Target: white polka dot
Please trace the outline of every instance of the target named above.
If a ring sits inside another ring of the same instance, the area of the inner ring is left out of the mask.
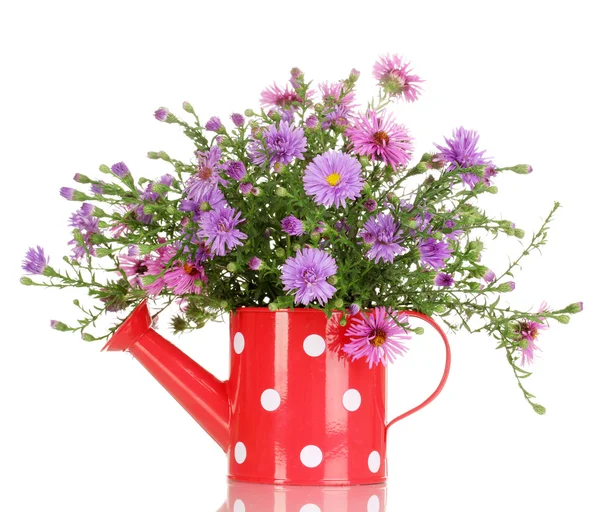
[[[321,511],[320,507],[314,504],[306,504],[301,508],[299,512],[321,512]]]
[[[237,354],[241,354],[244,349],[245,345],[245,339],[242,333],[241,332],[237,332],[234,337],[234,350]]]
[[[376,473],[379,471],[381,464],[381,459],[380,455],[377,451],[373,451],[369,456],[368,461],[368,465],[369,469],[372,473]]]
[[[281,398],[279,394],[276,390],[272,389],[267,389],[262,393],[261,398],[261,404],[263,408],[267,411],[274,411],[279,408],[281,402]]]
[[[323,457],[322,451],[316,446],[312,445],[308,445],[302,449],[300,456],[302,464],[307,467],[312,468],[319,466],[321,464]]]
[[[367,504],[367,512],[379,512],[380,510],[380,501],[378,496],[376,495],[372,495],[374,496],[371,496]]]
[[[320,335],[315,334],[311,334],[305,338],[303,345],[304,350],[306,354],[312,357],[317,357],[323,354],[325,350],[326,346],[325,341]]]
[[[246,459],[247,455],[247,451],[245,446],[242,442],[238,442],[235,446],[234,454],[236,462],[239,464],[243,464]]]
[[[235,501],[233,508],[233,512],[245,512],[246,510],[244,502],[241,500],[239,499]],[[370,512],[370,508],[369,511]]]
[[[358,410],[361,404],[361,396],[359,392],[355,389],[349,389],[344,393],[343,398],[343,405],[345,409],[351,412]]]

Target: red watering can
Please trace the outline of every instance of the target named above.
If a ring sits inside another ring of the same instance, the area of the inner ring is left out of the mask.
[[[407,311],[408,316],[422,319],[434,327],[445,342],[446,362],[442,379],[433,394],[420,405],[386,423],[386,367],[381,364],[370,368],[364,360],[350,361],[340,349],[345,342],[345,327],[339,325],[342,312],[335,312],[329,320],[323,311],[305,308],[271,311],[267,308],[241,308],[230,315],[230,378],[223,383],[152,329],[150,315],[145,302],[138,306],[105,346],[105,350],[130,352],[188,412],[229,456],[229,478],[237,481],[259,483],[325,486],[384,483],[387,473],[386,454],[386,434],[390,426],[427,405],[439,394],[447,379],[450,365],[450,348],[444,332],[431,318],[419,313]]]

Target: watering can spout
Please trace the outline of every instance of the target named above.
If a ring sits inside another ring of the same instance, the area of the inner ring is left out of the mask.
[[[219,380],[151,328],[151,319],[145,300],[131,314],[115,333],[102,350],[130,352],[200,425],[226,453],[229,446],[230,407],[226,383]]]

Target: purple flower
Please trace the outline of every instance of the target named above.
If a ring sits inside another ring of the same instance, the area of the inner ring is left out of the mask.
[[[226,199],[221,191],[218,187],[206,187],[198,193],[195,200],[184,199],[180,205],[180,211],[194,212],[193,222],[199,222],[203,215],[208,211],[227,207]]]
[[[529,320],[523,320],[518,323],[518,333],[521,341],[527,341],[527,346],[521,349],[522,356],[521,365],[530,364],[534,361],[535,353],[541,350],[535,343],[538,337],[540,330],[544,330],[548,327],[546,324]]]
[[[70,201],[74,199],[73,198],[75,191],[73,188],[66,187],[62,187],[60,190],[60,195],[64,198]]]
[[[289,90],[287,84],[284,90],[274,83],[273,85],[268,87],[261,92],[261,100],[260,102],[263,107],[272,106],[285,108],[290,107],[294,107],[294,103],[301,103],[302,99],[295,90]]]
[[[169,113],[168,109],[161,107],[155,111],[154,116],[158,121],[164,122],[167,118]]]
[[[393,362],[397,355],[401,355],[409,349],[404,345],[403,340],[409,340],[410,336],[403,327],[397,324],[407,322],[407,313],[398,313],[383,307],[378,307],[370,314],[361,313],[361,318],[352,317],[346,336],[351,340],[343,346],[342,350],[354,360],[364,357],[369,364],[369,368],[380,363],[385,366],[389,362]]]
[[[116,176],[120,178],[124,178],[126,175],[130,174],[130,172],[128,168],[124,162],[119,162],[114,164],[111,168],[111,170]]]
[[[245,195],[249,194],[251,191],[253,187],[253,186],[251,183],[247,182],[242,182],[244,183],[240,183],[239,188],[240,192]]]
[[[403,254],[408,250],[397,243],[401,240],[401,232],[392,215],[388,214],[380,213],[376,217],[372,217],[367,220],[359,234],[367,244],[373,244],[366,254],[367,258],[373,260],[377,263],[381,260],[392,263],[396,256]]]
[[[328,106],[343,105],[347,110],[351,110],[358,105],[354,102],[355,96],[353,91],[347,92],[342,98],[341,95],[343,87],[343,83],[339,82],[331,84],[327,82],[319,83],[319,88],[321,92],[323,104]]]
[[[368,199],[364,202],[364,206],[365,208],[368,212],[372,212],[376,210],[377,206],[377,202],[373,199]]]
[[[281,224],[282,226],[282,230],[286,233],[293,236],[300,236],[304,234],[304,230],[303,225],[301,220],[292,215],[290,215],[282,220]]]
[[[42,275],[49,263],[49,258],[45,254],[43,248],[37,245],[37,250],[34,248],[29,248],[26,254],[25,258],[22,263],[22,269],[30,274],[35,275]]]
[[[218,132],[221,127],[223,126],[221,121],[218,117],[214,116],[207,121],[206,126],[205,126],[208,131]]]
[[[90,189],[92,193],[98,195],[102,195],[104,192],[103,185],[105,185],[105,183],[103,182],[100,182],[92,184]]]
[[[437,286],[446,287],[450,287],[454,285],[454,280],[451,274],[443,273],[439,272],[436,276],[434,280],[434,284]]]
[[[364,184],[364,180],[361,175],[362,168],[357,159],[341,152],[330,150],[325,153],[316,156],[306,169],[303,181],[306,194],[312,196],[317,204],[327,207],[332,205],[346,207],[346,200],[359,197]]]
[[[219,146],[211,146],[208,152],[197,152],[198,164],[196,167],[197,173],[190,178],[186,184],[186,194],[190,199],[195,200],[205,187],[211,187],[219,184],[226,185],[227,182],[220,176],[219,164],[222,154]]]
[[[249,261],[248,265],[251,270],[258,270],[261,268],[262,262],[258,257],[254,256]]]
[[[490,164],[491,160],[484,156],[485,151],[478,150],[477,145],[479,138],[479,134],[473,130],[467,130],[461,126],[457,129],[453,129],[452,139],[445,138],[446,146],[442,146],[434,144],[439,151],[442,158],[448,165],[448,170],[453,170],[457,168],[467,168],[480,165],[486,165]],[[463,178],[468,185],[475,179],[471,177]],[[478,182],[480,178],[474,175]]]
[[[487,269],[483,276],[483,278],[486,283],[490,283],[496,279],[496,275],[495,274],[491,269]]]
[[[351,117],[350,111],[343,105],[338,105],[333,108],[326,111],[325,116],[326,119],[322,122],[322,128],[327,129],[334,125],[341,126],[348,126],[348,118]]]
[[[190,262],[185,262],[166,271],[163,278],[164,284],[169,288],[177,295],[183,295],[188,293],[195,294],[200,294],[202,291],[202,284],[208,281],[203,267]]]
[[[124,271],[130,284],[135,287],[142,288],[142,277],[148,272],[148,257],[139,257],[139,248],[136,255],[134,250],[130,250],[128,255],[119,255],[119,268]]]
[[[289,123],[282,121],[279,126],[271,125],[263,131],[264,141],[260,139],[255,139],[250,145],[250,152],[253,163],[261,165],[267,162],[271,165],[278,163],[286,165],[292,162],[293,158],[304,159],[303,154],[306,149],[306,145],[307,141],[301,128],[297,127],[292,127]]]
[[[349,307],[349,314],[351,315],[355,315],[359,313],[360,311],[360,307],[358,304],[354,303],[352,303]]]
[[[446,259],[450,258],[452,252],[448,243],[441,241],[437,241],[433,238],[428,238],[427,240],[423,241],[419,244],[419,249],[421,262],[425,265],[428,265],[436,269],[444,267]]]
[[[177,249],[172,246],[162,246],[157,251],[158,255],[154,258],[149,258],[146,263],[147,265],[147,270],[144,276],[152,276],[155,278],[151,283],[142,285],[143,289],[150,295],[158,295],[163,289],[165,285],[164,280],[164,274],[168,266],[177,253]]]
[[[236,246],[243,245],[241,240],[247,239],[247,235],[234,227],[241,223],[246,219],[241,219],[241,212],[230,208],[221,208],[217,210],[213,210],[202,216],[200,223],[200,228],[198,235],[207,239],[213,253],[219,256],[225,255]]]
[[[241,181],[245,177],[246,173],[246,169],[244,165],[241,161],[228,161],[224,166],[226,174],[233,179],[237,181]]]
[[[403,125],[396,124],[392,117],[384,111],[380,113],[371,110],[364,114],[360,114],[354,125],[346,129],[346,134],[352,143],[354,152],[359,155],[367,156],[375,160],[382,161],[393,167],[404,166],[410,161],[412,149],[412,139]]]
[[[243,115],[238,113],[234,113],[230,116],[232,121],[236,127],[240,127],[244,125],[245,119]]]
[[[334,259],[328,254],[320,249],[308,248],[298,250],[295,257],[289,257],[282,267],[281,279],[284,285],[284,290],[289,291],[295,290],[295,303],[307,305],[315,299],[322,306],[331,298],[337,289],[327,282],[327,278],[333,276],[337,271],[337,266]]]
[[[374,66],[373,71],[373,75],[383,89],[391,95],[397,97],[401,97],[408,102],[414,102],[422,92],[422,88],[419,84],[424,81],[416,75],[412,74],[412,70],[409,69],[410,63],[403,61],[403,58],[395,54],[390,56],[389,54],[381,57]]]
[[[305,124],[307,128],[315,128],[318,124],[318,119],[315,115],[311,115],[306,119]]]
[[[78,230],[81,234],[83,238],[83,244],[76,239],[70,240],[69,245],[74,245],[73,252],[73,257],[78,260],[82,258],[89,252],[90,255],[95,255],[95,250],[91,239],[94,234],[99,232],[99,219],[93,216],[94,206],[88,203],[83,203],[80,209],[73,214],[70,219],[70,226]]]

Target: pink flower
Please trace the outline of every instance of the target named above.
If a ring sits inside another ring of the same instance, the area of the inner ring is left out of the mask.
[[[422,88],[419,84],[424,81],[416,75],[415,76],[410,68],[409,70],[410,62],[404,62],[397,54],[391,55],[380,56],[380,58],[373,67],[373,75],[383,89],[392,96],[405,99],[406,102],[414,102],[422,92]]]
[[[166,286],[171,289],[177,295],[182,295],[190,293],[199,295],[202,291],[202,283],[206,283],[208,279],[205,274],[203,266],[188,262],[178,262],[178,265],[165,272],[163,280]]]
[[[352,317],[351,323],[345,335],[352,340],[341,349],[355,360],[364,357],[369,364],[369,368],[380,363],[387,365],[388,361],[393,362],[398,354],[402,355],[408,349],[401,341],[410,339],[410,335],[398,324],[407,322],[407,314],[395,312],[390,308],[376,307],[371,314],[360,313],[362,318]]]
[[[382,161],[393,167],[404,166],[410,161],[412,149],[412,138],[404,126],[396,124],[392,117],[384,111],[379,114],[373,109],[363,114],[359,115],[354,125],[346,129],[346,133],[352,144],[354,152],[359,155],[367,156],[375,160]]]

